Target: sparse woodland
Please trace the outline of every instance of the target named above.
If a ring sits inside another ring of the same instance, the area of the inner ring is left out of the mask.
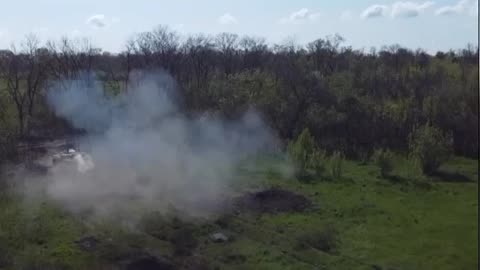
[[[55,136],[56,130],[65,130],[65,123],[54,117],[45,102],[46,93],[52,83],[63,80],[93,78],[113,93],[128,91],[128,87],[141,72],[161,73],[166,72],[175,78],[182,108],[189,114],[214,111],[227,119],[235,119],[251,106],[260,112],[268,124],[283,141],[293,140],[307,127],[318,146],[328,152],[341,151],[347,158],[358,159],[371,155],[375,149],[382,148],[405,153],[409,150],[409,138],[416,129],[427,124],[439,129],[443,135],[451,138],[454,154],[469,157],[478,157],[478,113],[479,91],[478,47],[469,46],[457,51],[439,52],[432,56],[421,50],[413,50],[395,45],[376,50],[360,50],[343,45],[344,39],[338,35],[321,38],[305,45],[290,43],[269,45],[261,38],[222,33],[215,36],[203,35],[182,36],[163,25],[151,31],[138,34],[127,41],[123,53],[113,54],[96,47],[87,40],[63,39],[59,41],[40,42],[37,37],[30,35],[10,49],[0,51],[0,143],[2,160],[15,156],[14,144],[23,139]]]

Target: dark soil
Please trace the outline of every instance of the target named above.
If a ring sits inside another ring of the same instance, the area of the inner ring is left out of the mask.
[[[238,210],[248,210],[258,212],[272,213],[287,212],[297,212],[302,211],[309,207],[311,204],[310,200],[303,196],[289,191],[277,188],[273,188],[265,190],[251,193],[249,193],[237,199],[234,204]]]
[[[171,270],[176,269],[172,263],[162,258],[157,257],[151,255],[147,253],[140,253],[138,254],[133,254],[124,259],[123,265],[122,269],[129,270]]]
[[[146,256],[148,257],[138,258],[137,260],[133,261],[126,266],[126,270],[171,270],[174,268],[171,264],[161,261],[154,257]]]
[[[196,256],[193,256],[189,257],[182,257],[176,265],[178,265],[178,269],[185,270],[210,270],[215,268],[211,268],[207,262],[207,259],[200,257]]]

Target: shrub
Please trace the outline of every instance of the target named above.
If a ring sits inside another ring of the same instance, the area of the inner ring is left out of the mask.
[[[342,168],[344,157],[342,153],[337,151],[336,150],[330,158],[329,165],[330,172],[333,179],[340,179],[342,175]]]
[[[319,149],[315,143],[313,136],[310,133],[308,129],[304,129],[297,139],[289,143],[287,149],[289,158],[295,166],[295,177],[302,181],[311,180],[313,175],[319,176],[326,171],[325,164],[328,164],[329,171],[333,179],[339,179],[342,175],[342,166],[344,157],[342,153],[337,151],[329,158],[324,150]]]
[[[382,177],[385,177],[389,175],[393,169],[393,160],[392,162],[393,155],[389,150],[379,149],[374,152],[374,153],[372,157],[374,164],[380,168],[380,173]]]
[[[326,155],[324,151],[319,150],[315,143],[314,138],[310,133],[308,129],[304,129],[300,135],[298,136],[296,140],[290,142],[287,148],[289,158],[294,165],[295,169],[295,175],[297,179],[301,180],[305,180],[310,179],[314,175],[320,175],[324,170],[323,164],[325,160]]]
[[[317,176],[321,175],[325,170],[325,169],[324,165],[327,158],[326,152],[323,150],[318,149],[312,153],[309,163],[310,161],[309,167],[313,169]]]
[[[426,124],[412,132],[409,137],[409,149],[411,158],[414,160],[421,169],[424,174],[429,175],[433,174],[440,166],[443,163],[450,157],[452,150],[452,140],[449,136],[445,136],[440,129],[435,127],[430,124]]]
[[[358,153],[358,158],[359,160],[361,165],[366,165],[370,159],[370,154],[368,150],[359,150]]]
[[[302,131],[302,132],[297,138],[297,139],[289,143],[287,149],[289,157],[294,164],[295,168],[299,170],[307,170],[310,164],[310,160],[312,156],[315,151],[315,144],[314,139],[307,128]]]

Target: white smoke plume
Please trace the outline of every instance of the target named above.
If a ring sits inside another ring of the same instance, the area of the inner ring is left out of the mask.
[[[99,85],[86,85],[81,81],[62,82],[62,87],[49,89],[48,101],[57,115],[64,118],[77,128],[85,129],[88,135],[77,143],[79,150],[89,153],[91,166],[82,172],[65,165],[55,166],[48,175],[43,188],[48,197],[60,203],[71,211],[80,213],[89,212],[96,216],[115,213],[126,216],[138,215],[140,209],[165,211],[171,206],[182,210],[191,215],[203,215],[222,207],[222,197],[228,188],[236,166],[239,161],[272,145],[274,138],[257,113],[250,111],[246,112],[242,119],[233,122],[205,116],[187,117],[181,112],[176,102],[175,82],[167,75],[148,76],[125,93],[110,98]]]

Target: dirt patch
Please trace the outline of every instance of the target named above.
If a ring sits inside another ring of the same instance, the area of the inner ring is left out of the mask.
[[[206,258],[200,257],[196,255],[189,257],[183,257],[178,259],[178,269],[185,270],[203,270],[216,269],[210,267]]]
[[[176,269],[172,263],[167,260],[163,258],[154,256],[147,253],[141,252],[139,253],[133,253],[126,256],[120,264],[120,269],[131,270],[172,270]]]
[[[309,207],[312,202],[302,195],[294,193],[290,191],[277,188],[273,188],[264,190],[247,194],[237,199],[234,204],[238,210],[248,210],[258,212],[274,213],[285,212],[295,212],[302,211]]]
[[[171,270],[175,269],[173,267],[170,263],[162,261],[154,257],[150,256],[143,256],[145,257],[138,258],[129,263],[126,267],[126,270]]]

